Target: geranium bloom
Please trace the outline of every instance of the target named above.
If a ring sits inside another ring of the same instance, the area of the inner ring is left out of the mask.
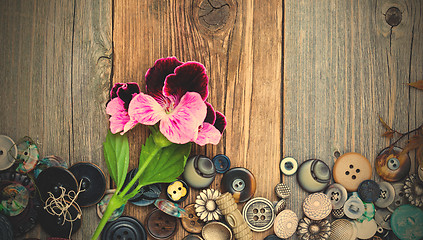
[[[221,138],[223,132],[226,126],[226,120],[225,116],[221,113],[214,110],[211,104],[206,102],[207,108],[207,115],[202,125],[198,129],[198,134],[196,139],[191,140],[199,145],[203,146],[209,143],[214,144],[218,144]]]

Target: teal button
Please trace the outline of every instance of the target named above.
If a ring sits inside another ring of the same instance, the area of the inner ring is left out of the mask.
[[[402,205],[395,210],[392,214],[391,219],[391,227],[396,236],[402,240],[414,240],[423,238],[423,211],[419,208],[412,205]]]

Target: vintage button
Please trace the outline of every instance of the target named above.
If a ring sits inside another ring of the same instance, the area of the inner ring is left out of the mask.
[[[377,231],[377,225],[374,219],[370,219],[372,220],[364,220],[363,222],[355,221],[356,226],[358,230],[357,233],[357,238],[362,239],[368,239],[374,236]]]
[[[329,240],[355,240],[357,237],[357,228],[353,221],[352,221],[345,219],[337,219],[331,223],[331,233],[329,237]]]
[[[26,140],[21,142],[17,145],[18,154],[17,155],[17,160],[22,161],[16,170],[20,172],[21,173],[26,173],[32,171],[35,167],[38,162],[39,158],[39,154],[37,146],[30,141]]]
[[[37,165],[33,172],[34,172],[34,177],[37,178],[40,173],[44,170],[50,167],[62,167],[66,169],[68,168],[68,163],[64,160],[61,158],[57,156],[52,155],[50,156],[44,157],[43,159],[39,160]]]
[[[50,167],[40,173],[36,180],[36,184],[40,192],[43,201],[45,201],[49,196],[48,192],[51,192],[55,197],[59,197],[62,192],[61,186],[68,192],[72,190],[77,192],[78,188],[78,184],[76,179],[74,175],[68,170],[61,167]]]
[[[212,160],[205,156],[198,155],[192,157],[187,160],[183,174],[183,177],[187,184],[191,187],[198,189],[206,188],[212,183],[214,179],[216,174],[216,170]]]
[[[381,240],[390,239],[388,238],[389,234],[393,231],[390,231],[386,229],[385,229],[378,225],[377,231],[376,233],[372,239],[377,240]]]
[[[333,217],[337,218],[341,218],[345,216],[345,215],[343,207],[342,207],[338,209],[333,209],[332,212],[331,211]]]
[[[375,217],[374,218],[378,226],[379,226],[385,229],[390,230],[391,230],[390,221],[392,213],[389,210],[385,209],[377,209],[375,213]]]
[[[12,166],[14,163],[17,156],[17,146],[16,146],[14,141],[9,137],[4,135],[0,135],[0,171],[5,170]]]
[[[329,186],[326,191],[326,194],[329,198],[332,204],[333,208],[334,209],[338,209],[342,208],[344,204],[348,197],[347,191],[344,186],[340,185],[342,184],[334,183]]]
[[[154,209],[147,217],[146,223],[146,227],[148,232],[153,238],[158,239],[166,239],[172,237],[176,232],[178,228],[177,219],[177,218],[171,216],[163,212],[158,209]]]
[[[53,237],[58,237],[65,238],[69,237],[70,233],[73,234],[78,231],[81,226],[81,218],[77,218],[78,214],[80,213],[77,207],[73,204],[66,210],[68,211],[66,217],[62,215],[58,216],[59,215],[52,215],[43,208],[41,208],[40,213],[40,222],[42,229]],[[62,212],[57,207],[53,207],[52,211],[58,212]],[[75,219],[71,222],[64,219]]]
[[[256,232],[260,232],[265,231],[272,227],[275,219],[275,215],[273,205],[269,200],[261,197],[256,197],[247,202],[242,211],[243,217],[250,229]]]
[[[380,190],[380,194],[378,198],[375,202],[375,205],[380,208],[385,208],[389,206],[394,201],[395,195],[395,191],[393,185],[388,182],[387,182],[384,181],[379,183]]]
[[[264,238],[264,240],[283,240],[274,234],[273,234],[271,235],[270,235]]]
[[[226,172],[223,176],[221,183],[222,192],[228,192],[232,194],[236,202],[245,202],[249,200],[255,194],[256,188],[256,182],[255,178],[252,173],[248,170],[244,168],[233,168]]]
[[[325,218],[330,215],[330,214],[332,210],[332,206],[331,202],[329,198],[326,194],[322,193],[314,193],[306,197],[303,203],[303,211],[306,216],[312,220],[320,220]]]
[[[186,236],[182,239],[185,240],[204,240],[199,236],[194,234],[190,234]]]
[[[297,180],[300,186],[306,191],[311,193],[321,191],[326,188],[330,181],[331,176],[329,167],[323,161],[316,159],[311,159],[306,161],[301,164],[298,170],[297,176]]]
[[[226,155],[221,154],[214,156],[213,160],[212,160],[215,167],[217,173],[224,173],[228,171],[230,169],[231,163],[229,159]]]
[[[285,210],[286,206],[286,201],[285,199],[281,199],[281,200],[277,202],[274,208],[275,214],[276,217],[281,211]]]
[[[189,188],[185,182],[181,180],[176,180],[168,185],[167,190],[166,192],[168,197],[170,200],[178,203],[184,201],[187,197],[189,193]]]
[[[386,208],[393,213],[397,207],[398,208],[400,206],[408,203],[408,199],[405,194],[403,189],[404,185],[403,183],[395,183],[391,185],[394,187],[395,193],[394,201]]]
[[[418,175],[420,180],[423,181],[423,167],[419,166],[421,167],[418,167]]]
[[[391,227],[396,236],[401,239],[404,240],[420,239],[423,238],[423,210],[413,205],[406,204],[399,207],[392,213],[391,218]]]
[[[28,204],[29,200],[29,193],[27,189],[22,185],[18,183],[2,182],[0,184],[0,200],[1,198],[0,207],[0,212],[7,216],[15,216],[20,214],[24,211]]]
[[[202,228],[204,227],[205,223],[199,219],[195,212],[195,204],[188,204],[184,209],[186,212],[188,217],[182,218],[181,219],[182,226],[187,232],[192,233],[201,233]]]
[[[365,180],[370,180],[372,175],[372,168],[370,164],[369,160],[362,155],[358,153],[350,152],[351,153],[346,153],[340,156],[335,162],[333,169],[333,175],[335,182],[340,184],[344,186],[349,192],[357,191],[359,184]]]
[[[214,189],[206,189],[202,191],[201,191],[197,197],[196,196],[195,206],[195,210],[196,214],[202,221],[206,222],[214,220],[220,220],[222,216],[222,214],[216,202],[216,199],[221,195],[220,192]]]
[[[380,192],[380,188],[378,184],[375,181],[371,180],[364,180],[364,181],[360,183],[360,184],[357,191],[359,196],[361,200],[368,203],[370,202],[374,202],[379,198]]]
[[[132,217],[127,216],[123,216],[112,222],[108,222],[105,227],[102,233],[101,239],[104,240],[116,239],[123,240],[147,240],[147,234],[145,229],[141,223],[136,219]]]
[[[139,194],[137,194],[135,198],[132,198],[128,201],[137,206],[147,206],[153,204],[155,200],[157,200],[160,196],[162,189],[162,185],[159,183],[155,183],[157,184],[153,184],[145,186],[140,189]]]
[[[300,239],[305,240],[312,240],[317,239],[324,240],[328,239],[329,236],[331,231],[330,228],[330,224],[329,220],[325,219],[316,221],[317,220],[312,220],[306,217],[300,220],[298,224],[297,233]]]
[[[345,203],[343,208],[346,216],[351,219],[356,219],[360,217],[364,214],[365,210],[364,204],[358,196],[356,192],[354,192]]]
[[[106,187],[106,180],[104,174],[100,168],[94,164],[87,162],[81,162],[75,164],[69,168],[69,171],[72,172],[80,186],[82,191],[78,196],[77,203],[82,207],[87,207],[96,204],[103,198]]]
[[[284,199],[289,198],[291,194],[291,191],[289,187],[284,183],[278,183],[275,187],[275,192],[278,197]]]
[[[298,163],[294,158],[290,157],[285,157],[287,158],[283,158],[280,163],[280,169],[282,173],[289,176],[295,174],[298,168]]]
[[[6,240],[13,239],[13,231],[12,226],[10,222],[7,218],[7,217],[1,214],[0,215],[0,239]]]
[[[356,219],[357,221],[362,222],[366,220],[372,220],[375,215],[375,207],[373,203],[363,203],[364,207],[364,211],[363,215]]]
[[[298,222],[298,218],[296,214],[296,213],[291,210],[286,209],[279,213],[275,219],[274,227],[274,231],[276,235],[280,238],[288,238],[292,236],[295,232],[297,228]]]
[[[423,207],[423,183],[417,176],[417,174],[413,174],[406,178],[404,185],[403,190],[410,203],[418,207]]]
[[[157,199],[154,203],[154,204],[158,209],[167,214],[171,216],[180,218],[185,217],[187,217],[187,214],[185,210],[179,207],[179,205],[170,201],[163,199]]]
[[[115,193],[116,189],[110,189],[105,191],[105,194],[101,201],[98,203],[96,208],[97,214],[100,219],[104,216],[103,215],[107,208],[109,202],[114,193]],[[125,205],[122,205],[122,206],[114,211],[108,221],[113,221],[120,217],[122,214],[124,210]]]
[[[122,188],[123,190],[135,176],[137,174],[138,170],[138,168],[133,168],[135,169],[132,169],[127,173],[125,178],[124,183],[122,186]],[[133,197],[129,199],[130,202],[134,200],[139,199],[141,195],[141,192],[139,192]],[[128,192],[129,193],[133,191],[138,185],[138,181],[136,181],[133,186],[132,186]]]
[[[210,222],[206,224],[202,230],[202,236],[204,240],[228,240],[232,239],[232,232],[230,228],[224,224],[220,222]]]
[[[376,159],[375,164],[376,171],[379,176],[386,181],[393,182],[399,181],[407,176],[410,170],[411,165],[411,161],[408,154],[400,155],[402,149],[398,147],[391,149],[388,147],[380,152]]]

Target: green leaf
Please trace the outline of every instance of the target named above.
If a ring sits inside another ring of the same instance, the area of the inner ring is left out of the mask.
[[[126,176],[129,163],[129,146],[127,136],[118,134],[113,134],[109,131],[106,137],[106,141],[103,144],[104,150],[104,154],[106,162],[110,175],[117,185],[117,189],[120,190],[124,182]]]

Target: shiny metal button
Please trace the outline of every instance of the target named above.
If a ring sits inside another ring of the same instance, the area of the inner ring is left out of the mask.
[[[191,187],[198,189],[206,188],[212,183],[214,179],[216,174],[216,170],[212,160],[205,156],[198,155],[192,157],[187,160],[183,174],[183,177],[186,183]]]
[[[265,231],[272,227],[275,219],[275,217],[273,205],[270,201],[266,199],[261,197],[250,199],[243,208],[242,212],[244,219],[249,227],[256,232],[260,232]]]
[[[187,232],[192,233],[201,233],[202,228],[204,227],[205,223],[199,219],[195,212],[195,204],[189,204],[184,208],[187,213],[187,217],[181,218],[181,222],[182,226]]]
[[[411,165],[411,161],[408,154],[400,155],[402,149],[398,147],[392,148],[394,149],[386,148],[380,152],[375,161],[375,166],[377,174],[383,179],[390,182],[395,182],[400,180],[406,177],[409,173]]]
[[[404,185],[403,190],[410,203],[418,207],[423,207],[423,183],[417,176],[417,174],[413,174],[406,178]]]
[[[189,188],[187,184],[184,181],[180,180],[176,180],[168,185],[166,193],[167,193],[168,198],[172,201],[179,203],[179,202],[183,202],[187,197],[189,193]]]
[[[355,221],[356,226],[358,230],[357,233],[357,238],[362,239],[368,239],[372,237],[376,234],[377,230],[377,225],[374,219],[370,219],[372,220],[364,220],[363,222]]]
[[[280,163],[280,169],[283,174],[287,175],[291,175],[295,174],[298,168],[298,163],[294,158],[290,157],[285,157],[287,158],[282,159]]]
[[[358,196],[356,192],[354,192],[345,203],[344,206],[344,212],[347,217],[351,219],[356,219],[360,217],[364,214],[365,210],[364,204]]]
[[[256,189],[256,182],[255,178],[252,173],[248,170],[244,168],[232,168],[224,174],[221,183],[222,193],[228,192],[232,194],[236,202],[245,202],[249,200],[255,193]]]
[[[274,230],[275,234],[280,238],[288,238],[292,236],[295,232],[297,228],[298,224],[298,218],[295,212],[291,211],[293,210],[284,210],[280,213],[279,213],[275,219]]]
[[[389,211],[394,212],[396,208],[397,208],[400,206],[408,203],[408,199],[405,194],[403,189],[404,185],[403,183],[394,183],[392,185],[395,191],[395,195],[394,200],[387,208]]]
[[[300,186],[306,191],[311,193],[321,191],[329,184],[331,176],[330,169],[327,164],[320,160],[316,159],[311,159],[306,161],[301,164],[298,170],[297,176],[297,180]]]
[[[278,215],[281,211],[285,210],[286,206],[286,201],[285,199],[281,199],[281,200],[277,202],[274,208],[275,212],[275,215]]]
[[[334,209],[338,209],[342,208],[344,204],[348,197],[348,195],[347,191],[344,186],[340,185],[342,184],[334,183],[329,186],[326,191],[326,194],[329,198],[332,204],[333,208]]]
[[[215,167],[217,173],[224,173],[230,169],[231,163],[229,159],[226,155],[221,154],[214,156],[212,160]]]
[[[375,217],[374,217],[377,224],[379,226],[385,229],[390,230],[391,230],[390,221],[392,213],[389,210],[385,209],[377,209],[375,213]]]
[[[372,168],[370,164],[369,160],[362,155],[358,153],[350,152],[351,153],[346,153],[340,156],[335,162],[333,169],[333,177],[336,183],[343,185],[349,192],[357,191],[359,184],[365,180],[370,180],[372,175]]]
[[[379,197],[378,198],[375,202],[375,205],[380,208],[385,208],[389,206],[394,200],[395,196],[395,192],[394,188],[391,183],[383,181],[379,183],[380,191]]]
[[[380,188],[378,184],[375,181],[371,180],[366,180],[362,182],[361,182],[358,188],[358,194],[361,200],[368,203],[370,202],[374,202],[379,198],[380,192]]]
[[[332,209],[332,204],[329,198],[326,194],[322,193],[313,193],[315,194],[311,194],[307,197],[305,199],[303,203],[303,211],[306,216],[312,220],[320,220],[326,218],[331,213]]]
[[[275,192],[278,197],[284,199],[289,198],[291,194],[291,191],[289,187],[284,183],[278,183],[275,187]]]
[[[391,227],[396,236],[402,240],[406,240],[423,239],[423,229],[422,225],[423,221],[423,210],[415,206],[407,204],[408,205],[403,205],[399,207],[392,213],[391,220]]]
[[[16,146],[14,141],[9,137],[4,135],[0,135],[0,171],[5,170],[12,166],[14,163],[17,156],[17,146]]]
[[[331,223],[331,233],[329,237],[329,240],[355,240],[357,237],[357,228],[353,221],[352,221],[345,219],[337,219]]]

